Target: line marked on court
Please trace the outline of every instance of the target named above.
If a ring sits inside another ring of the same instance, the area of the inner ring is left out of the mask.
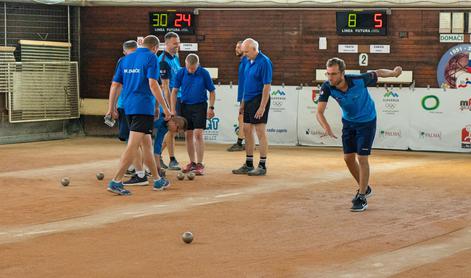
[[[42,231],[36,231],[24,233],[24,235],[35,235],[44,234],[53,233],[57,231],[58,230],[44,230]]]
[[[291,181],[288,188],[285,182],[278,182],[271,180],[263,182],[259,182],[251,187],[235,188],[232,192],[227,190],[222,191],[205,191],[193,196],[169,201],[160,204],[152,203],[146,203],[134,204],[102,211],[95,214],[58,221],[32,225],[8,228],[3,230],[6,234],[0,234],[0,244],[9,243],[47,234],[71,231],[76,230],[97,228],[97,226],[105,225],[140,217],[173,213],[182,211],[193,207],[225,202],[232,200],[239,200],[248,199],[261,194],[266,194],[286,190],[314,187],[320,183],[337,181],[351,178],[345,170],[339,170],[314,174],[310,178],[311,182],[307,183],[303,180],[296,181],[296,180]],[[430,161],[418,159],[391,163],[379,164],[375,165],[374,170],[376,173],[387,172],[422,165]],[[29,177],[33,175],[29,171],[37,171],[41,172],[44,170],[38,169],[23,172]],[[81,168],[73,165],[68,168],[74,169]],[[221,197],[217,198],[211,196],[222,196],[225,195],[225,199]],[[12,171],[8,173],[12,176]],[[62,169],[65,167],[57,167]]]
[[[241,192],[233,192],[235,193],[220,194],[215,196],[215,198],[222,198],[236,196],[242,194]]]
[[[309,271],[303,270],[304,274],[300,277],[318,277],[335,278],[339,277],[348,278],[352,278],[389,277],[419,266],[432,263],[441,259],[449,257],[457,253],[471,249],[471,226],[467,228],[450,233],[422,242],[396,250],[378,254],[374,254],[347,264],[331,266],[326,269],[313,269]]]

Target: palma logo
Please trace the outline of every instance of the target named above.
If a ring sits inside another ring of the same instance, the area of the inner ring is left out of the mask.
[[[436,139],[441,140],[442,138],[442,133],[440,132],[436,132],[420,131],[419,136],[423,139]]]
[[[312,130],[309,128],[305,130],[305,134],[307,135],[322,136],[326,133],[325,132],[320,130]]]
[[[402,138],[402,134],[400,130],[381,130],[380,132],[380,136],[384,138],[387,137],[393,137]]]
[[[466,127],[462,129],[461,136],[462,148],[467,149],[471,149],[471,125],[467,125]]]

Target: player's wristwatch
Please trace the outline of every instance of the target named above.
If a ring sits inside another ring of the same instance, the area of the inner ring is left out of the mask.
[[[214,110],[216,108],[213,106],[209,106],[209,109]]]

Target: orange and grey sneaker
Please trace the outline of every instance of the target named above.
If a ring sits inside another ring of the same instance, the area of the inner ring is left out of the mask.
[[[202,163],[198,163],[197,165],[196,163],[196,166],[194,170],[191,171],[197,175],[204,175],[204,171],[205,167],[204,166]]]
[[[192,162],[191,162],[185,166],[182,170],[183,173],[188,173],[195,170],[197,165],[196,163]]]

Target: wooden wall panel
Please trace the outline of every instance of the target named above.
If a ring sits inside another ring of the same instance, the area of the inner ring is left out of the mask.
[[[369,54],[369,69],[382,68],[390,68],[401,64],[405,70],[413,70],[417,86],[424,87],[428,85],[436,88],[436,68],[441,55],[454,44],[440,44],[438,30],[438,11],[430,10],[393,10],[388,23],[388,36],[374,37],[336,36],[335,10],[200,10],[197,22],[197,34],[182,37],[182,42],[197,42],[197,35],[205,36],[203,41],[199,41],[199,54],[202,66],[219,68],[219,80],[223,85],[232,81],[236,84],[238,59],[234,54],[234,46],[237,41],[247,37],[253,37],[260,42],[261,50],[271,58],[274,65],[274,84],[299,85],[300,83],[313,85],[315,68],[324,68],[327,59],[337,55],[345,60],[349,69],[361,69],[358,65],[358,54],[337,54],[337,44],[358,44],[362,46],[373,44],[391,44],[391,54]],[[83,97],[106,98],[116,61],[121,55],[121,45],[123,41],[147,34],[149,30],[148,13],[159,8],[131,7],[86,7],[81,9],[81,89]],[[327,37],[328,50],[318,50],[318,41],[321,36]],[[399,31],[408,31],[408,38],[399,38]],[[181,52],[181,61],[189,52]]]

